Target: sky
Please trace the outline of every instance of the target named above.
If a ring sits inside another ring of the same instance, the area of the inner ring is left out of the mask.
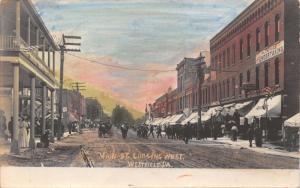
[[[197,57],[201,51],[209,51],[209,40],[246,8],[254,0],[33,0],[44,22],[59,43],[61,34],[82,36],[81,53],[67,54],[66,59],[66,73],[69,77],[83,81],[101,90],[141,111],[145,110],[145,104],[152,102],[171,87],[176,88],[176,65],[185,57]],[[136,71],[107,67],[102,64],[125,67],[132,69],[141,69],[150,71]],[[168,72],[158,72],[157,70],[168,70]]]

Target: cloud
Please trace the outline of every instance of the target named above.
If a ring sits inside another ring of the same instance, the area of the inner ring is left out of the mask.
[[[254,0],[163,0],[46,0],[33,0],[47,26],[55,36],[56,41],[61,41],[60,37],[62,33],[72,35],[82,35],[81,48],[83,53],[79,55],[96,60],[101,63],[146,69],[157,69],[164,70],[175,69],[177,64],[185,57],[197,57],[200,51],[209,49],[209,40]],[[169,86],[176,87],[176,72],[157,74],[150,72],[129,71],[109,68],[98,64],[75,58],[67,55],[66,62],[66,74],[95,86],[115,97],[120,98],[140,110],[144,110],[145,103],[151,102],[157,97],[166,91]]]

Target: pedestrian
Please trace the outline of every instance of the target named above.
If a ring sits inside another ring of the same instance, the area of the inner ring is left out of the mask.
[[[24,148],[28,147],[27,138],[27,130],[28,124],[26,122],[24,117],[21,118],[20,116],[19,121],[19,132],[18,143],[20,148]]]
[[[218,134],[218,127],[217,123],[214,123],[213,126],[213,136],[214,140],[217,140]]]
[[[153,125],[150,125],[150,130],[149,137],[152,133],[152,137],[154,138],[154,132],[153,134],[154,129]]]
[[[232,135],[232,139],[233,141],[237,141],[237,139],[238,129],[236,125],[234,124],[231,129]]]
[[[8,128],[10,136],[11,141],[12,143],[13,137],[13,118],[12,116],[8,124]]]
[[[254,131],[253,126],[250,125],[248,129],[248,134],[249,146],[252,147],[252,142],[254,138]]]
[[[69,122],[68,127],[69,135],[71,135],[72,131],[72,124],[73,123]]]
[[[161,137],[162,139],[162,133],[161,135],[162,130],[160,126],[158,126],[157,129],[157,138]]]

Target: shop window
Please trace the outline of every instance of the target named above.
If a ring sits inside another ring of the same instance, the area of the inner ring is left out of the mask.
[[[269,85],[269,67],[268,63],[265,63],[264,68],[265,73],[264,71],[265,74],[265,87],[268,87]]]
[[[269,29],[269,24],[270,23],[266,22],[264,27],[265,31],[265,46],[266,48],[269,44],[269,32],[270,34]]]
[[[277,14],[275,17],[275,42],[279,41],[280,35],[280,16]]]
[[[275,60],[275,83],[276,85],[279,84],[279,60],[277,57]]]

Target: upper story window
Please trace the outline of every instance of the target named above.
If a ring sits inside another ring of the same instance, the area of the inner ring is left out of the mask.
[[[270,31],[269,24],[267,21],[264,26],[265,32],[265,46],[266,48],[269,44],[269,36],[270,32],[269,29]]]
[[[251,54],[251,37],[250,32],[247,36],[247,56],[250,56]]]
[[[219,73],[221,70],[221,66],[222,56],[220,52],[219,57],[218,69]]]
[[[236,82],[235,84],[235,78],[232,78],[232,93],[233,91],[232,95],[235,96],[235,90],[236,84],[235,86]]]
[[[277,14],[275,17],[275,42],[279,41],[280,35],[280,16]]]
[[[227,93],[227,97],[231,96],[230,95],[230,81],[231,80],[227,79],[227,90],[226,88]]]
[[[227,51],[227,65],[229,68],[230,64],[230,48],[228,46]]]
[[[275,60],[275,83],[276,85],[279,84],[279,70],[280,72],[279,67],[279,60],[277,57]]]
[[[256,30],[256,51],[259,51],[260,49],[260,45],[261,38],[260,34],[261,36],[260,30],[258,27]]]
[[[265,75],[265,87],[268,87],[269,85],[269,67],[268,63],[265,63],[264,67]]]
[[[223,65],[223,69],[225,69],[226,59],[226,51],[224,49],[223,53],[223,57],[222,61]]]
[[[240,60],[244,59],[243,58],[243,39],[240,39]]]
[[[247,83],[249,83],[251,78],[251,73],[249,69],[247,72]]]
[[[240,93],[241,95],[243,81],[243,75],[241,72],[239,76],[239,81]]]
[[[259,89],[259,67],[256,67],[256,88]]]
[[[232,47],[232,54],[233,54],[232,58],[233,66],[235,64],[236,56],[236,50],[235,43]]]

